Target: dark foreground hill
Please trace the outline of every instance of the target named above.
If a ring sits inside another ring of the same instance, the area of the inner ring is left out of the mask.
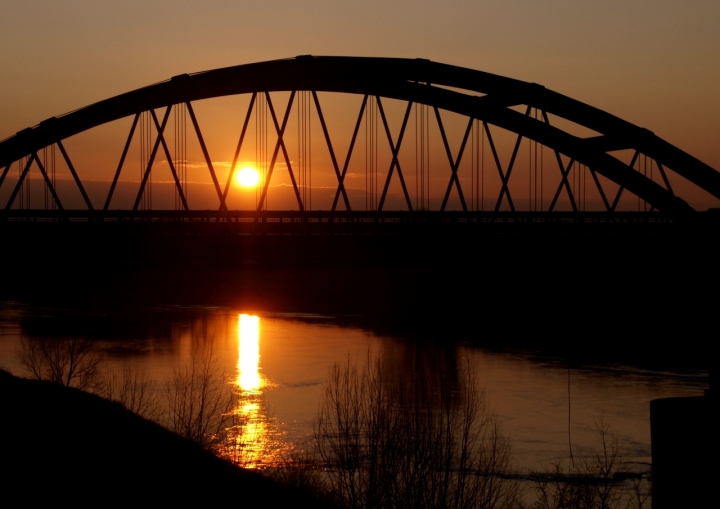
[[[58,506],[109,507],[127,505],[169,507],[173,505],[207,507],[217,504],[230,504],[234,507],[313,507],[317,505],[308,494],[286,488],[258,473],[237,468],[161,427],[128,411],[120,405],[93,395],[47,382],[20,379],[0,369],[0,507],[43,507]]]

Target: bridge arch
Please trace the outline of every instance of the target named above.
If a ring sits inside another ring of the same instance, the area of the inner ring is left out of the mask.
[[[554,150],[565,182],[572,161],[583,164],[592,172],[603,176],[644,200],[656,209],[673,216],[684,217],[695,212],[692,207],[674,193],[664,170],[670,170],[720,200],[720,173],[650,132],[603,111],[537,85],[479,71],[418,59],[301,56],[295,58],[243,65],[184,75],[104,100],[58,117],[53,117],[0,142],[0,187],[13,162],[28,156],[28,168],[37,151],[56,142],[65,156],[61,140],[97,126],[143,112],[170,106],[222,96],[289,91],[337,92],[396,99],[456,113],[496,126],[517,134],[519,139],[527,138]],[[642,153],[655,161],[666,185],[660,185],[632,168],[635,158]],[[596,132],[598,136],[581,138],[550,124],[548,115],[559,117]],[[636,156],[629,165],[614,157],[610,151],[633,149]],[[542,118],[537,119],[515,110],[518,105],[542,111]],[[619,194],[614,201],[602,194],[607,210],[614,210]],[[74,170],[69,166],[88,206],[92,207]],[[225,201],[219,184],[213,174],[222,210]],[[570,157],[571,162],[565,170],[559,154]],[[512,166],[512,161],[502,182],[505,188]],[[338,174],[338,194],[343,190],[342,176]]]

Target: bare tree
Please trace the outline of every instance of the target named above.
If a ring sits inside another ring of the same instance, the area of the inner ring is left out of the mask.
[[[597,509],[642,508],[649,502],[649,482],[640,475],[629,472],[628,452],[619,445],[619,437],[603,416],[595,421],[595,431],[596,445],[586,453],[576,458],[575,464],[568,467],[559,462],[552,466],[553,471],[536,479],[536,493],[538,498],[533,508],[538,509]],[[631,479],[631,486],[626,486],[624,481]]]
[[[33,378],[50,381],[69,387],[74,387],[82,390],[97,391],[102,385],[101,366],[102,358],[97,349],[95,340],[88,338],[73,336],[68,337],[50,338],[42,337],[36,338],[22,337],[17,354],[19,362]]]
[[[173,377],[165,386],[167,409],[166,415],[162,420],[166,427],[184,437],[195,442],[208,449],[212,449],[220,439],[221,433],[228,424],[235,406],[236,397],[229,383],[226,374],[221,370],[217,361],[212,341],[203,346],[196,346],[186,364],[174,370]]]
[[[510,442],[500,432],[498,421],[486,405],[483,393],[478,389],[472,370],[466,369],[457,384],[441,383],[431,391],[408,391],[407,385],[390,383],[381,359],[373,361],[369,357],[362,366],[349,359],[342,365],[336,364],[331,368],[315,429],[316,444],[333,492],[348,508],[364,508],[508,508],[518,505],[518,484],[504,476],[509,472]]]
[[[649,508],[652,498],[652,485],[650,480],[642,476],[638,476],[631,479],[631,487],[629,491],[629,508],[634,509],[642,509]]]
[[[111,371],[105,384],[105,396],[109,399],[120,403],[129,410],[147,419],[153,419],[157,417],[158,410],[157,385],[149,376],[145,369],[131,363],[125,363],[119,371]]]
[[[343,503],[332,490],[323,471],[318,465],[311,451],[306,449],[296,449],[288,454],[282,454],[280,459],[275,459],[272,467],[263,469],[262,473],[288,488],[302,491],[314,497],[317,507],[342,507]]]

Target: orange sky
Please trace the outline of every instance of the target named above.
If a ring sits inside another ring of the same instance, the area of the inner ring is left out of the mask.
[[[677,0],[617,1],[415,1],[346,3],[321,1],[289,2],[180,1],[107,3],[94,1],[5,0],[0,7],[0,139],[49,117],[182,73],[303,54],[419,57],[469,67],[541,84],[641,125],[714,167],[720,169],[720,101],[716,85],[720,80],[720,2],[703,0],[687,3]],[[121,149],[129,121],[68,140],[72,157],[83,179],[107,181]],[[221,162],[230,160],[237,134],[236,118],[222,106],[198,105],[198,114],[214,160]],[[328,109],[338,111],[333,141],[349,137],[342,113],[346,107],[329,100]],[[328,164],[317,151],[316,171]],[[102,201],[106,188],[98,190],[93,200]],[[242,98],[235,102],[241,115]],[[699,197],[706,207],[713,201]],[[435,163],[441,172],[442,158]]]

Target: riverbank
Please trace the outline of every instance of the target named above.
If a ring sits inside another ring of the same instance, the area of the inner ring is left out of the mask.
[[[2,410],[0,421],[2,475],[2,506],[32,506],[70,502],[74,506],[106,506],[124,504],[169,506],[173,504],[208,506],[227,503],[239,506],[261,504],[265,507],[317,507],[319,503],[306,493],[287,488],[255,472],[237,468],[163,428],[128,411],[121,405],[88,393],[47,382],[22,379],[0,369],[0,403]]]

